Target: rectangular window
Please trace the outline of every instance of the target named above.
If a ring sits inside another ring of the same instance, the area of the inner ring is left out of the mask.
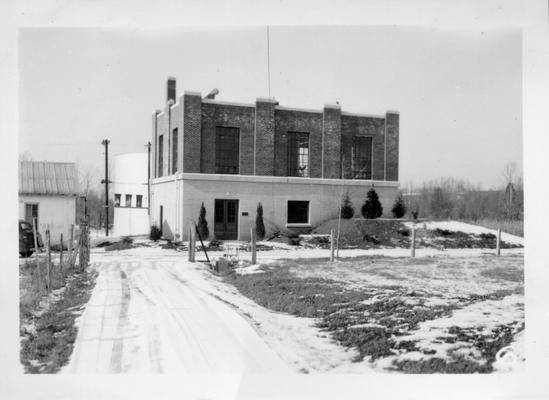
[[[288,160],[288,165],[287,176],[308,177],[309,175],[309,134],[300,132],[288,132],[288,146],[287,150]]]
[[[158,136],[158,177],[164,176],[163,175],[163,135]]]
[[[25,203],[25,221],[29,222],[32,226],[33,220],[35,217],[36,219],[36,226],[38,230],[38,225],[39,221],[38,216],[39,218],[38,211],[38,204],[33,204]]]
[[[352,163],[353,179],[372,179],[372,137],[357,136],[353,136],[352,151]]]
[[[178,152],[178,129],[174,128],[172,132],[172,173],[176,173],[177,172]]]
[[[215,173],[224,174],[239,174],[239,136],[240,132],[239,128],[223,127],[218,126],[216,129],[216,140],[215,163]]]
[[[114,197],[114,206],[118,207],[120,206],[121,198],[121,194],[115,194]]]
[[[305,224],[309,223],[309,201],[288,201],[287,222],[288,224],[295,223],[301,223]]]
[[[132,195],[130,194],[126,194],[125,199],[125,206],[127,207],[131,207],[131,205]]]
[[[144,196],[140,195],[136,195],[136,207],[141,208],[142,206],[142,197]]]

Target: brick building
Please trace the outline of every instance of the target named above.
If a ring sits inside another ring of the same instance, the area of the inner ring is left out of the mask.
[[[155,111],[152,117],[151,200],[150,223],[162,227],[163,237],[172,238],[177,235],[185,241],[190,221],[197,221],[201,202],[206,207],[210,238],[248,240],[250,227],[254,224],[258,202],[263,203],[265,230],[275,229],[290,230],[312,227],[338,215],[340,197],[347,192],[355,208],[355,215],[359,215],[367,192],[374,185],[384,208],[384,214],[388,216],[398,190],[399,116],[397,112],[388,112],[382,116],[343,113],[339,105],[326,105],[320,110],[297,109],[280,106],[275,100],[258,98],[253,104],[232,103],[215,100],[215,93],[202,98],[200,93],[186,91],[176,100],[176,80],[170,77],[167,82],[167,100],[164,109]]]

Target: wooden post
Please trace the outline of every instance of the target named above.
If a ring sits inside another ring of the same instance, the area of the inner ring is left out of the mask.
[[[412,228],[411,243],[411,257],[415,257],[415,227]]]
[[[496,250],[497,256],[500,256],[500,251],[501,233],[501,229],[499,229],[498,228],[497,233]]]
[[[192,225],[188,230],[188,261],[191,262],[192,256]]]
[[[60,249],[59,264],[59,268],[62,275],[63,272],[63,249],[64,245],[63,240],[63,235],[61,232],[60,237]]]
[[[194,223],[191,224],[190,235],[189,254],[190,259],[188,260],[195,263],[195,257],[196,239],[194,225]]]
[[[334,233],[333,228],[330,233],[330,261],[333,262],[334,260]]]
[[[256,264],[256,232],[254,227],[252,226],[250,230],[251,234],[251,262],[252,264]]]
[[[68,256],[69,268],[72,267],[72,256],[74,241],[74,224],[71,224],[70,233],[70,239],[68,249]]]
[[[33,230],[34,246],[36,258],[36,263],[38,274],[38,292],[40,293],[42,289],[42,282],[40,265],[40,261],[38,255],[38,246],[37,235],[36,222],[36,218],[33,218]]]
[[[46,231],[47,255],[47,284],[48,292],[51,292],[51,249],[50,232],[48,228]]]

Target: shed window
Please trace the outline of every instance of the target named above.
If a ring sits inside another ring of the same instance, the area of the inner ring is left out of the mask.
[[[32,226],[33,220],[35,218],[36,218],[36,222],[37,228],[38,230],[38,224],[39,220],[38,219],[39,215],[38,210],[38,204],[34,203],[35,204],[25,203],[25,221],[29,222]]]
[[[357,136],[353,136],[352,151],[352,161],[353,179],[372,179],[372,137]]]
[[[288,201],[288,205],[287,220],[288,223],[300,223],[307,224],[309,221],[309,201]]]
[[[288,176],[307,177],[309,176],[309,134],[301,132],[288,132],[288,146],[287,150],[288,158],[288,169],[287,174]]]
[[[136,207],[141,208],[142,206],[142,197],[144,196],[140,195],[136,195]]]
[[[121,194],[115,194],[114,197],[114,206],[119,207],[121,202]]]
[[[239,140],[240,128],[222,127],[217,126],[216,129],[216,139],[215,162],[215,173],[224,174],[239,174]]]
[[[130,194],[126,194],[125,199],[125,206],[127,207],[131,207],[131,205],[132,195]]]

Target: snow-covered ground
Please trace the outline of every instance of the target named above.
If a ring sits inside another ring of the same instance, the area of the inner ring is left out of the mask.
[[[78,320],[79,332],[70,362],[63,372],[241,372],[377,372],[391,359],[374,364],[367,361],[351,362],[358,355],[354,349],[346,349],[334,341],[328,332],[320,331],[312,318],[300,318],[268,310],[238,292],[236,288],[211,273],[204,264],[187,262],[187,251],[161,249],[158,244],[121,251],[92,250],[92,263],[99,273],[95,289],[83,315]],[[497,269],[492,260],[501,260],[501,269],[508,264],[522,265],[523,248],[503,249],[501,258],[495,259],[493,249],[416,249],[416,259],[408,263],[409,249],[357,249],[339,250],[340,263],[300,266],[291,269],[297,277],[317,276],[343,282],[351,289],[392,285],[420,289],[429,294],[426,305],[451,304],[457,296],[479,295],[515,288],[517,283],[482,275],[488,269]],[[523,298],[519,293],[499,299],[481,301],[456,311],[450,316],[420,323],[418,330],[410,332],[403,340],[418,340],[419,345],[433,349],[433,339],[442,335],[451,326],[489,330],[500,324],[523,321]],[[272,250],[257,251],[257,264],[250,265],[251,253],[240,250],[237,257],[241,261],[238,273],[261,273],[260,263],[276,267],[278,261],[329,257],[331,250],[296,247],[280,243],[266,241],[257,243]],[[428,227],[475,233],[494,232],[468,224],[438,222]],[[522,360],[520,332],[507,357]],[[435,339],[436,354],[440,355],[463,344],[438,343]],[[208,252],[213,261],[229,252],[222,250]],[[505,240],[522,245],[522,239],[510,235]],[[371,261],[358,263],[353,260],[365,256],[372,256]],[[496,363],[496,369],[509,370],[504,361]],[[197,249],[197,260],[205,260],[204,254]],[[381,289],[380,296],[392,296]],[[392,258],[400,258],[399,263],[393,263]],[[456,258],[460,267],[453,268]]]
[[[409,228],[434,230],[437,229],[453,231],[460,231],[466,233],[478,235],[484,233],[489,233],[497,235],[497,230],[487,228],[480,226],[457,221],[438,221],[416,222],[408,221],[403,224]],[[503,232],[501,234],[501,240],[509,243],[524,246],[524,238]]]

